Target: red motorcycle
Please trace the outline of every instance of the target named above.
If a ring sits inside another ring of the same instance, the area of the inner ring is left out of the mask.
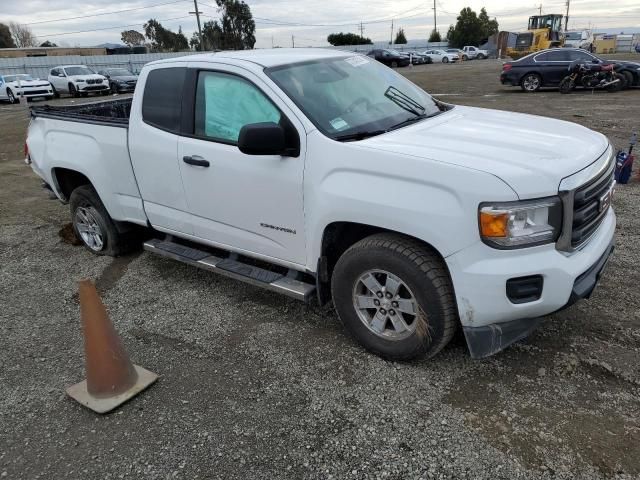
[[[559,86],[560,92],[564,94],[568,94],[578,86],[590,89],[605,89],[610,92],[614,92],[619,91],[624,88],[626,81],[624,76],[616,72],[616,64],[601,64],[574,62],[568,68],[570,73],[562,80]]]

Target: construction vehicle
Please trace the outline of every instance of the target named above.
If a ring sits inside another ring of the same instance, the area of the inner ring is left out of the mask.
[[[562,21],[564,16],[560,14],[549,14],[545,15],[538,15],[529,17],[528,29],[526,32],[518,33],[516,40],[515,47],[508,47],[507,54],[513,58],[518,58],[533,52],[550,48],[560,47],[564,45],[564,35],[562,27]]]

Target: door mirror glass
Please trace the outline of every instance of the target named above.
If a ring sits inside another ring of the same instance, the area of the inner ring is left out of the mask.
[[[271,122],[264,122],[245,125],[241,129],[238,138],[238,147],[242,153],[249,155],[279,155],[285,152],[286,145],[284,129],[278,124]]]

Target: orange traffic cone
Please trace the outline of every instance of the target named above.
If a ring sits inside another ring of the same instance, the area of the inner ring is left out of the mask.
[[[132,364],[111,322],[93,283],[89,280],[82,280],[79,284],[79,296],[84,339],[86,380],[67,388],[66,393],[80,403],[98,413],[105,413],[114,409],[145,389],[156,381],[158,375],[141,367]]]

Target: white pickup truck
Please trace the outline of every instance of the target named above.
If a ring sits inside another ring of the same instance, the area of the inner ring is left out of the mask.
[[[487,50],[482,50],[477,47],[473,46],[464,46],[462,49],[463,53],[463,57],[465,56],[468,58],[463,58],[464,60],[481,59],[487,59],[489,54]]]
[[[95,254],[118,255],[143,243],[148,251],[307,301],[332,302],[347,329],[364,347],[387,358],[404,359],[437,354],[461,325],[473,358],[488,356],[529,334],[549,314],[590,295],[612,251],[616,219],[610,203],[613,191],[613,150],[606,137],[581,126],[548,118],[441,103],[394,71],[366,57],[332,50],[279,49],[195,55],[150,63],[143,68],[133,99],[77,106],[33,108],[26,145],[27,161],[63,202],[69,202],[75,232]]]

